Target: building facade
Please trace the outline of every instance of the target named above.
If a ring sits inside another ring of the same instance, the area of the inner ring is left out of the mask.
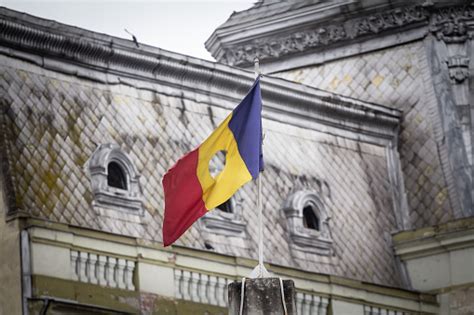
[[[474,271],[473,226],[471,201],[470,70],[472,6],[463,2],[446,4],[373,1],[296,2],[260,1],[248,10],[237,13],[215,31],[206,44],[219,63],[210,62],[78,28],[0,8],[0,75],[1,133],[0,314],[226,314],[227,284],[248,275],[256,264],[258,241],[255,183],[246,184],[232,199],[202,218],[170,248],[162,247],[163,193],[160,178],[184,154],[200,144],[247,92],[253,81],[252,60],[259,56],[264,74],[262,82],[265,169],[262,175],[264,218],[265,261],[271,274],[295,281],[299,314],[472,314]],[[218,156],[210,162],[209,173],[214,176],[226,162]]]

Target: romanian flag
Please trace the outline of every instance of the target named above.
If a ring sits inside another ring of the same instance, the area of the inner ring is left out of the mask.
[[[256,179],[263,167],[262,150],[262,131],[261,114],[262,106],[259,79],[258,77],[250,91],[241,102],[208,138],[198,147],[181,158],[163,177],[163,184],[165,199],[165,212],[163,226],[163,242],[166,247],[174,242],[198,219],[211,210],[227,201],[239,188],[252,179]],[[209,162],[218,151],[226,151],[226,162],[222,171],[214,179],[209,172]]]

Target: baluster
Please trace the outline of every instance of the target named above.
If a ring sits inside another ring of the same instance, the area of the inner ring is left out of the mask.
[[[198,285],[199,287],[199,274],[195,272],[191,272],[191,300],[195,302],[199,302]]]
[[[97,272],[97,276],[99,285],[104,286],[108,285],[107,284],[106,275],[106,271],[107,257],[102,255],[99,255],[98,257]]]
[[[116,272],[116,280],[120,289],[125,289],[126,287],[125,282],[125,278],[124,274],[126,263],[125,259],[119,258],[117,263]]]
[[[135,266],[135,262],[133,261],[128,261],[127,259],[126,263],[125,272],[125,280],[126,288],[129,290],[135,290],[135,288],[133,282],[133,277]]]
[[[328,307],[329,303],[329,299],[327,298],[322,298],[322,314],[325,315],[327,314]]]
[[[175,297],[178,299],[183,299],[182,289],[183,283],[182,285],[183,280],[182,271],[177,269],[175,269],[174,272],[175,294]]]
[[[221,277],[218,277],[218,284],[217,289],[218,287],[217,294],[217,301],[219,306],[221,306],[225,307],[226,305],[226,301],[225,297],[227,294],[226,289],[225,291],[226,283],[226,279]]]
[[[107,257],[106,272],[105,271],[107,283],[108,286],[113,288],[117,286],[117,283],[115,279],[116,259],[117,258],[111,257]]]
[[[88,254],[84,252],[79,252],[79,262],[80,260],[79,269],[79,280],[82,282],[88,282],[87,274],[86,273],[86,269],[88,261]]]
[[[303,293],[299,292],[297,292],[296,296],[297,314],[303,314]]]
[[[224,279],[226,279],[226,283],[224,289],[224,298],[225,306],[229,305],[228,304],[228,288],[231,282],[233,282],[233,280],[226,278]]]
[[[201,303],[208,304],[209,304],[210,299],[209,294],[209,276],[205,274],[201,274],[200,287],[200,289],[199,290]]]
[[[96,267],[97,261],[97,255],[95,254],[90,253],[89,256],[88,266],[87,267],[86,272],[88,276],[89,280],[89,282],[93,284],[97,284],[98,283]]]
[[[183,299],[188,301],[191,300],[190,290],[191,282],[191,273],[188,271],[183,271],[183,285],[182,289]]]
[[[311,315],[311,301],[312,299],[310,294],[306,294],[305,292],[304,297],[304,301],[305,309],[303,314],[306,315]]]
[[[322,313],[322,297],[313,295],[313,302],[315,314],[321,315]]]
[[[311,295],[313,294],[309,295],[309,304],[310,314],[315,314],[317,310],[316,308],[315,299],[316,298],[315,295]]]
[[[216,295],[217,277],[215,276],[209,276],[208,292],[208,296],[209,304],[214,305],[218,305]]]
[[[71,262],[72,278],[73,280],[78,281],[79,279],[79,271],[78,266],[79,264],[78,259],[79,253],[76,251],[72,251],[70,252],[71,256]]]

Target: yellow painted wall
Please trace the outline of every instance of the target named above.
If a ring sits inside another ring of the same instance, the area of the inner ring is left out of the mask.
[[[6,195],[4,185],[3,178],[0,178],[0,265],[0,315],[11,315],[22,314],[21,270],[20,247],[20,236],[18,220],[14,220],[9,222],[5,222],[7,208]]]

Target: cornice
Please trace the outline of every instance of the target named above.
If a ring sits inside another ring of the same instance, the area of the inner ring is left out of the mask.
[[[396,254],[405,260],[420,258],[465,248],[470,248],[474,247],[474,218],[466,218],[453,221],[440,225],[431,227],[427,227],[415,230],[405,231],[393,235],[393,241]]]
[[[22,14],[0,7],[0,54],[29,61],[48,69],[104,82],[112,81],[119,83],[131,80],[152,90],[165,87],[170,87],[181,96],[187,94],[208,96],[237,103],[254,81],[254,73],[215,63],[206,61],[144,45],[137,47],[130,41],[84,30]],[[391,141],[398,130],[401,114],[398,110],[345,97],[292,82],[266,76],[262,81],[262,92],[264,100],[264,114],[268,119],[280,120],[300,126],[311,127],[304,121],[308,121],[313,124],[333,127],[344,135],[358,139],[368,137],[367,142]]]
[[[284,23],[274,23],[270,28],[264,23],[259,30],[254,25],[251,37],[246,34],[241,36],[237,35],[241,27],[245,29],[246,25],[234,25],[232,29],[217,29],[206,42],[206,46],[215,58],[221,62],[234,66],[245,67],[251,66],[255,57],[266,63],[283,60],[287,57],[293,57],[348,45],[359,43],[389,35],[398,34],[392,44],[399,44],[404,41],[414,40],[413,35],[403,36],[403,34],[415,29],[425,29],[425,32],[417,32],[417,36],[425,36],[428,32],[436,30],[441,35],[446,32],[457,32],[462,30],[452,30],[446,21],[455,19],[455,24],[459,25],[458,21],[472,20],[474,15],[474,9],[472,5],[440,7],[421,5],[405,5],[398,8],[391,6],[380,7],[375,10],[364,10],[343,14],[329,10],[324,18],[314,15],[312,24],[295,16],[292,27]],[[387,41],[380,44],[387,45]],[[299,26],[294,25],[299,21]]]

